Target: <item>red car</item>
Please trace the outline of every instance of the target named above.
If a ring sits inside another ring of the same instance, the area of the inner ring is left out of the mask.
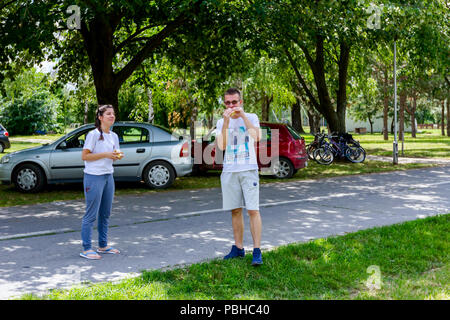
[[[279,178],[291,178],[298,170],[307,166],[308,157],[306,151],[304,138],[299,135],[290,125],[279,123],[260,122],[260,127],[262,131],[262,137],[260,141],[256,143],[256,150],[258,165],[261,172],[273,175]],[[221,155],[216,155],[216,145],[215,141],[216,133],[216,128],[212,128],[209,132],[203,139],[193,140],[191,154],[194,161],[193,173],[198,173],[205,172],[209,170],[222,170],[223,150]]]

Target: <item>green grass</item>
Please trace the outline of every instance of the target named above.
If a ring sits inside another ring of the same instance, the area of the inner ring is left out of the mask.
[[[450,215],[447,214],[390,226],[374,228],[340,236],[287,245],[263,253],[264,264],[257,268],[250,266],[251,254],[247,254],[244,259],[225,260],[217,259],[176,269],[143,271],[141,276],[116,283],[107,283],[86,285],[67,290],[55,290],[44,296],[26,295],[22,299],[214,299],[411,299],[450,299],[450,274],[449,253]],[[370,289],[365,285],[370,275],[367,271],[369,266],[378,266],[380,270],[381,289]]]
[[[436,129],[431,129],[425,130],[414,138],[412,138],[410,133],[405,133],[405,140],[403,146],[403,156],[402,153],[402,145],[401,141],[398,141],[399,156],[409,157],[430,158],[450,158],[450,137],[446,136],[442,136],[440,130]],[[360,141],[360,143],[366,150],[368,154],[373,155],[388,156],[392,157],[394,135],[389,134],[389,140],[384,141],[381,134],[377,133],[378,134],[361,134],[353,135],[355,139]]]

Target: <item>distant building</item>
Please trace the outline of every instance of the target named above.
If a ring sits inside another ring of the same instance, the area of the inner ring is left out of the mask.
[[[346,117],[346,130],[349,132],[355,132],[356,127],[357,128],[366,128],[367,133],[370,133],[371,127],[369,122],[368,121],[362,122],[364,121],[359,121],[353,120],[348,114]],[[373,130],[374,134],[376,132],[381,133],[383,128],[383,117],[379,118],[377,118],[373,120]],[[388,118],[388,132],[391,132],[391,128],[392,118]],[[411,132],[411,126],[405,123],[405,132]]]

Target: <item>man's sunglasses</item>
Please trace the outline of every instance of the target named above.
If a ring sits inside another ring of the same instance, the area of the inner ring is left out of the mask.
[[[233,104],[234,105],[238,104],[240,102],[238,100],[235,100],[231,101],[225,101],[224,104],[228,106],[229,105]]]

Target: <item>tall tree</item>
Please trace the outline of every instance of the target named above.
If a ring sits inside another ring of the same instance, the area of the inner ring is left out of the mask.
[[[34,62],[49,59],[58,59],[59,74],[68,80],[75,80],[81,70],[91,69],[98,104],[113,104],[118,115],[118,93],[121,86],[146,59],[157,52],[177,51],[178,46],[185,48],[194,42],[198,44],[201,38],[205,47],[210,47],[205,35],[210,33],[211,25],[230,25],[228,13],[223,10],[224,4],[233,5],[235,1],[192,0],[174,1],[159,0],[155,1],[127,0],[58,0],[54,1],[44,0],[25,0],[21,1],[10,1],[0,7],[0,62],[3,69],[12,61],[21,60],[20,53],[26,51],[32,56]],[[215,42],[221,42],[220,28],[215,33]],[[72,19],[74,23],[71,26],[68,20]],[[74,10],[67,13],[67,9]]]
[[[367,33],[363,30],[367,16],[362,5],[355,1],[309,1],[295,0],[289,1],[279,0],[272,2],[258,2],[255,11],[262,23],[259,31],[264,34],[265,41],[270,43],[269,47],[274,49],[274,54],[286,56],[297,78],[298,83],[302,88],[311,104],[323,115],[332,131],[341,132],[345,131],[345,116],[347,104],[347,93],[348,71],[352,47],[358,42],[364,42]],[[302,65],[308,66],[306,73],[302,72]],[[310,77],[312,81],[308,81]]]

